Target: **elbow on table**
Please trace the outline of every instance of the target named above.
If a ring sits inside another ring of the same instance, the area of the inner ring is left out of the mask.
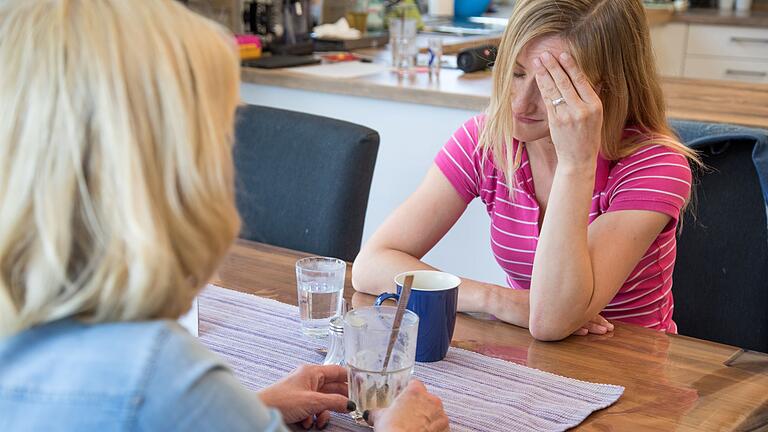
[[[555,317],[539,314],[535,314],[531,313],[529,324],[529,331],[533,338],[540,341],[559,341],[564,339],[572,333],[564,322],[560,322]]]
[[[375,289],[375,284],[371,283],[370,277],[374,271],[369,264],[369,260],[365,251],[361,251],[356,258],[352,266],[352,285],[355,290],[363,293],[372,294],[379,294]]]

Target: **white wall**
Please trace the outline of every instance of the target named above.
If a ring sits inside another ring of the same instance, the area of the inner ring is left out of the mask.
[[[321,93],[244,83],[241,87],[241,96],[244,102],[321,115],[357,123],[378,131],[381,141],[369,199],[363,241],[367,239],[384,220],[418,185],[432,163],[433,158],[455,129],[476,113],[472,111],[380,100],[376,99]],[[489,218],[482,203],[475,200],[449,234],[425,257],[425,261],[443,270],[461,276],[504,285],[504,276],[491,254],[489,243]],[[429,215],[414,215],[414,217],[429,217]]]

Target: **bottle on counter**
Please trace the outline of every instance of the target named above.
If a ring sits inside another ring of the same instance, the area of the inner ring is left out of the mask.
[[[369,0],[368,11],[367,28],[368,32],[382,32],[385,28],[385,4],[383,0]]]
[[[417,5],[414,0],[400,0],[393,4],[386,10],[385,21],[385,26],[388,26],[389,19],[412,19],[416,20],[417,30],[422,30],[424,26],[421,14]]]

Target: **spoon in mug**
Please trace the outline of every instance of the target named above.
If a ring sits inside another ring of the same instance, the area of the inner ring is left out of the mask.
[[[408,302],[414,277],[413,275],[407,275],[404,280],[402,289],[400,295],[391,333],[382,369],[382,374],[386,372],[394,346],[398,336],[402,319]]]

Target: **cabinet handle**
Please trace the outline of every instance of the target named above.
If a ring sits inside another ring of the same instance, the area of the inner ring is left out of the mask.
[[[751,71],[743,70],[726,69],[725,73],[728,75],[746,76],[755,77],[764,77],[768,76],[768,72]]]
[[[768,44],[768,38],[764,38],[744,37],[731,37],[731,41],[737,43],[763,43]]]

